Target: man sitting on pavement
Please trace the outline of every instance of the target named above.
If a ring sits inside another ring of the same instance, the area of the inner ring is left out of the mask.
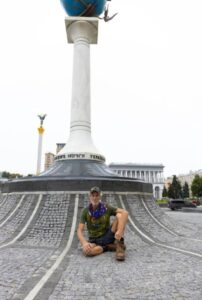
[[[89,256],[94,256],[102,253],[106,251],[116,251],[116,259],[122,262],[125,258],[125,250],[124,239],[123,239],[125,227],[128,219],[128,212],[123,209],[114,207],[108,204],[104,204],[101,200],[101,192],[98,186],[91,188],[89,198],[90,202],[89,206],[82,210],[80,222],[78,226],[77,234],[82,246],[84,255]],[[88,242],[85,238],[83,232],[84,232],[85,224],[87,224],[87,227],[89,238]],[[110,216],[116,216],[113,221],[110,226]]]

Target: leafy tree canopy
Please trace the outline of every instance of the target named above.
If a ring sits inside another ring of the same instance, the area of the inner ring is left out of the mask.
[[[198,197],[202,197],[202,177],[198,175],[195,175],[194,180],[193,179],[191,187],[192,193],[192,195]]]
[[[168,189],[168,197],[173,199],[177,199],[182,197],[182,189],[181,184],[176,175],[174,175],[173,178],[172,182]]]
[[[162,197],[168,197],[168,192],[165,186],[164,186],[162,194]]]
[[[182,188],[182,198],[184,199],[185,198],[189,198],[190,195],[189,190],[189,186],[187,182],[185,180],[185,182]]]
[[[18,173],[12,173],[5,171],[3,171],[2,174],[2,178],[12,179],[24,177],[20,174]]]

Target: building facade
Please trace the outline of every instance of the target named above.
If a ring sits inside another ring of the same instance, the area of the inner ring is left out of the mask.
[[[45,154],[45,158],[44,171],[45,171],[53,164],[55,156],[56,155],[50,152],[46,153]]]
[[[53,163],[56,155],[55,154],[51,152],[47,152],[46,154],[45,152],[45,156],[44,171],[46,171],[50,166],[51,168],[51,166]],[[56,146],[56,154],[58,154],[58,153],[65,145],[65,143],[57,143]]]
[[[162,195],[164,184],[164,179],[163,172],[164,166],[161,164],[143,164],[123,163],[113,163],[109,164],[109,166],[115,173],[121,176],[126,177],[139,179],[152,184],[153,188],[153,194],[156,199],[162,197]]]
[[[191,171],[187,174],[181,174],[177,176],[182,185],[184,185],[185,182],[187,182],[190,188],[192,183],[192,182],[196,174],[197,175],[202,176],[202,170],[197,170],[199,171]]]

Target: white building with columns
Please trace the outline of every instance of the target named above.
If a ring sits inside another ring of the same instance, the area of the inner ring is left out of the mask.
[[[161,198],[162,196],[163,189],[164,185],[164,179],[163,172],[164,166],[161,164],[145,164],[125,163],[110,163],[109,166],[113,171],[119,175],[124,177],[135,178],[151,183],[153,186],[153,194],[155,198]]]

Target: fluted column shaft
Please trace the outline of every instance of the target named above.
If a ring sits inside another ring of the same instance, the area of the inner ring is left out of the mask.
[[[92,159],[104,161],[105,159],[99,152],[92,141],[91,132],[91,103],[90,70],[90,44],[97,44],[98,24],[98,18],[72,17],[68,17],[65,22],[66,23],[66,27],[68,42],[74,44],[73,72],[72,81],[71,117],[70,126],[70,134],[66,145],[59,153],[57,158],[60,159]]]

